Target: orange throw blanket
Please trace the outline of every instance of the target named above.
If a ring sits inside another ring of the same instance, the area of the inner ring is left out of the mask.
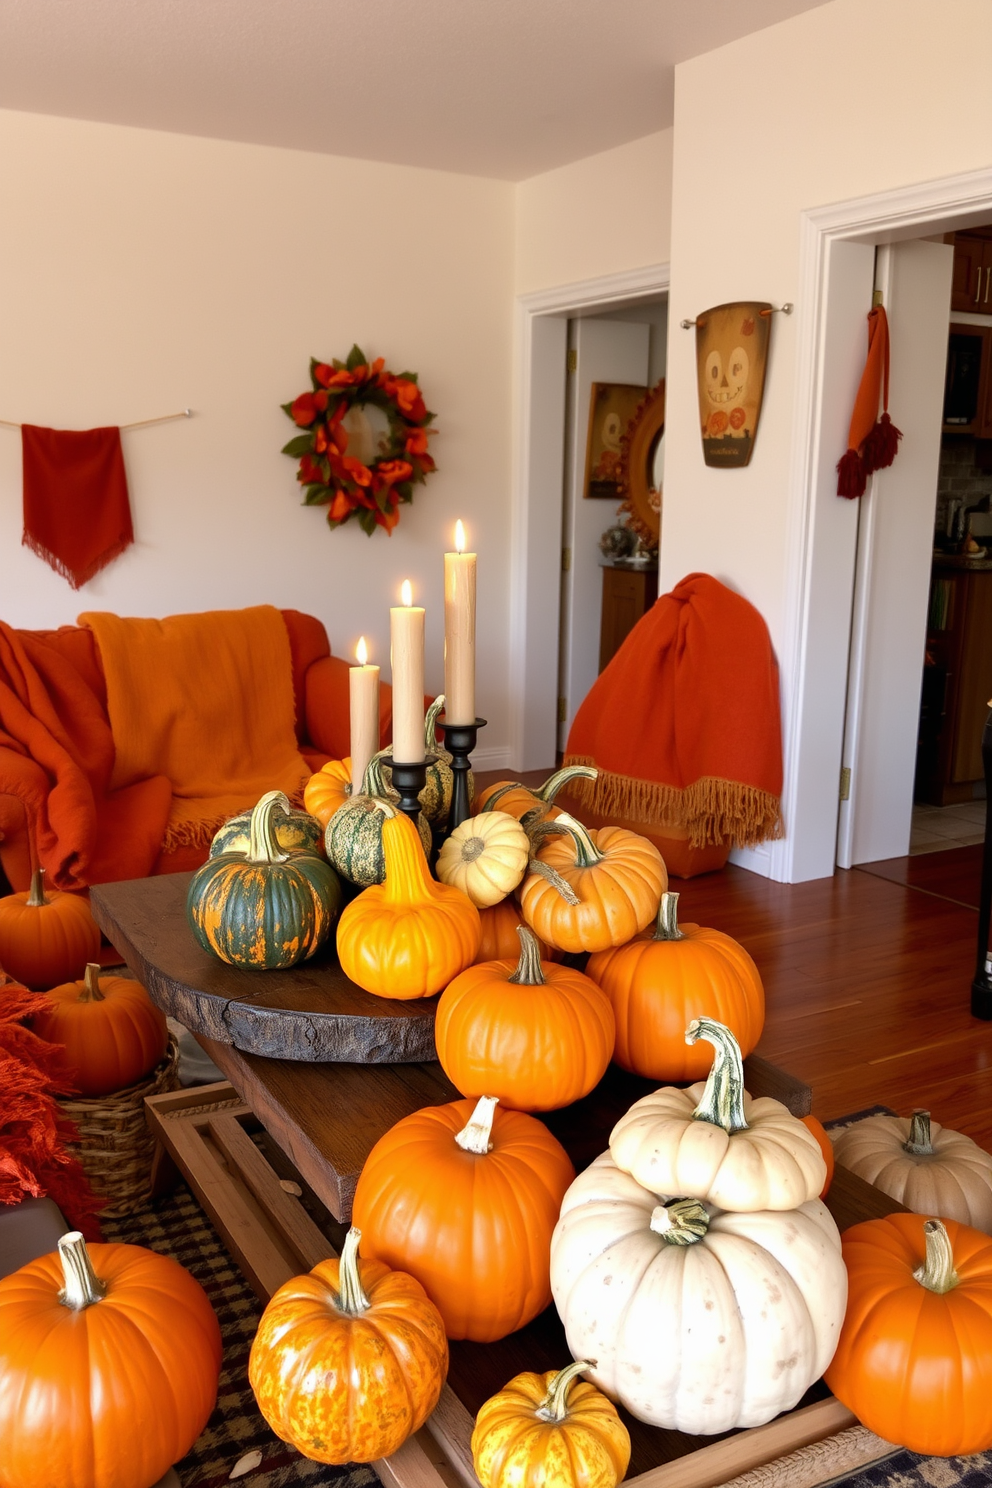
[[[641,823],[686,829],[693,847],[728,839],[742,847],[779,835],[782,764],[778,671],[764,619],[753,606],[708,574],[690,574],[641,619],[592,688],[575,716],[563,763],[596,765],[600,773],[596,782],[580,781],[569,790],[593,811]]]
[[[204,846],[225,818],[253,804],[265,791],[278,789],[298,799],[310,771],[297,746],[290,646],[284,618],[274,606],[260,606],[246,609],[174,616],[160,620],[91,612],[80,615],[78,623],[91,628],[99,648],[107,686],[108,713],[116,752],[111,785],[117,789],[150,776],[166,776],[172,783],[173,799],[162,849],[167,853],[182,845]]]

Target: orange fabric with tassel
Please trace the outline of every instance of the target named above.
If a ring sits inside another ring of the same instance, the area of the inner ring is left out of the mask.
[[[892,424],[888,411],[889,389],[889,334],[886,312],[880,304],[870,311],[867,318],[869,342],[867,360],[856,398],[849,431],[848,450],[838,464],[838,495],[852,500],[864,494],[868,475],[893,463],[902,433]],[[880,399],[884,410],[879,420],[878,413]]]

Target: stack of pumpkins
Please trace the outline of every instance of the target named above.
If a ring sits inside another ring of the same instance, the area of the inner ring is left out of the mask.
[[[165,1018],[139,983],[129,978],[100,975],[99,957],[101,937],[84,897],[45,889],[43,869],[36,869],[29,891],[0,898],[0,965],[15,979],[31,989],[43,991],[51,1004],[48,1010],[32,1017],[31,1026],[42,1039],[65,1047],[67,1072],[78,1094],[87,1099],[114,1095],[147,1076],[164,1057],[169,1042]]]

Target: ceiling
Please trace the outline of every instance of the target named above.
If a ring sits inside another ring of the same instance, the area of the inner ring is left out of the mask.
[[[814,7],[822,0],[534,0],[0,0],[0,107],[518,180],[667,127],[673,121],[674,64]]]

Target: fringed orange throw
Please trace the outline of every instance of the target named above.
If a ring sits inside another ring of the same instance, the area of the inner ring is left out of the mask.
[[[690,574],[641,619],[592,688],[576,715],[569,735],[564,763],[596,765],[599,777],[569,788],[592,811],[650,825],[688,830],[692,847],[727,841],[746,847],[779,834],[782,767],[778,671],[764,619],[753,606],[708,574]]]
[[[240,610],[173,616],[162,620],[124,617],[94,611],[80,615],[78,623],[90,627],[98,644],[107,686],[108,711],[115,749],[112,789],[152,776],[165,775],[173,784],[173,800],[162,848],[166,853],[184,845],[205,846],[224,819],[252,805],[265,791],[278,789],[297,799],[310,772],[297,747],[290,646],[285,622],[276,607],[261,606]]]

